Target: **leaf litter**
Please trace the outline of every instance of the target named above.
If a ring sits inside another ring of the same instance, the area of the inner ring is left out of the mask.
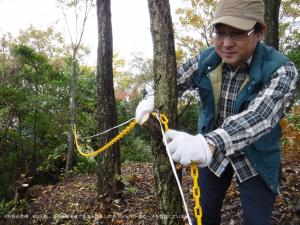
[[[87,224],[120,225],[156,225],[156,208],[154,192],[154,180],[151,163],[127,163],[122,166],[122,175],[125,186],[124,192],[120,198],[114,199],[99,199],[97,195],[97,178],[96,174],[82,174],[62,181],[54,185],[42,186],[38,185],[29,192],[29,202],[23,213],[24,218],[5,218],[0,224],[24,224],[28,225],[33,224],[66,224],[83,225]],[[284,154],[282,165],[281,184],[281,194],[277,197],[272,216],[272,225],[300,225],[300,216],[296,214],[300,211],[300,151],[289,151]],[[242,224],[242,214],[238,188],[236,181],[234,180],[231,185],[225,198],[222,210],[222,225],[238,225]],[[183,182],[185,195],[187,200],[192,215],[194,203],[192,197],[192,181],[190,175],[189,168],[183,168]]]

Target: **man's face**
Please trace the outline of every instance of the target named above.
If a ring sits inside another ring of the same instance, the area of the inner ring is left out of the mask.
[[[260,33],[255,33],[254,30],[245,31],[234,28],[227,25],[221,24],[217,24],[215,27],[215,32],[216,34],[214,44],[215,42],[215,48],[218,55],[222,58],[223,62],[229,65],[234,69],[247,61],[252,55],[256,47],[257,43],[263,39],[264,33],[264,28]]]

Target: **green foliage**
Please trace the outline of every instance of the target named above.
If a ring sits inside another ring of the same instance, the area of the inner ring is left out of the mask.
[[[138,188],[136,187],[126,187],[125,190],[127,193],[132,194],[136,194],[138,192]]]
[[[47,174],[55,180],[58,180],[63,174],[66,162],[66,157],[65,150],[67,147],[65,143],[59,145],[52,149],[47,149],[46,147],[38,158],[41,159],[40,165],[38,166],[37,171],[43,173]],[[47,157],[46,159],[44,158]]]
[[[300,104],[296,105],[292,108],[291,112],[285,115],[286,120],[287,118],[288,123],[293,125],[294,126],[296,130],[300,131],[300,105],[298,105]]]
[[[86,173],[95,172],[97,168],[97,160],[93,157],[79,157],[76,165],[73,169],[75,173],[79,174],[82,173]]]
[[[136,175],[134,174],[130,174],[126,175],[122,174],[116,179],[118,179],[124,184],[125,188],[125,192],[127,192],[129,194],[133,194],[137,193],[138,189],[138,188],[132,185],[135,183]]]
[[[199,97],[197,92],[195,91],[187,91],[179,98],[178,107],[178,129],[181,130],[188,132],[192,134],[196,134],[197,132],[198,123],[199,111]]]
[[[282,140],[281,144],[283,152],[284,151],[296,151],[300,150],[300,105],[296,103],[292,108],[290,113],[286,114],[284,118],[281,121],[280,126],[281,124],[282,134]]]
[[[13,207],[14,203],[13,201],[7,202],[3,199],[0,202],[0,218],[2,218],[10,212]]]
[[[20,156],[18,152],[12,152],[1,156],[0,159],[0,172],[1,170],[0,179],[0,199],[8,200],[12,198],[13,198],[15,189],[14,186],[14,182],[19,171],[17,167],[21,160],[17,160],[21,157]]]
[[[133,133],[134,134],[130,134],[126,137],[124,139],[121,143],[121,158],[122,162],[149,162],[152,158],[151,149],[150,145],[147,141]]]
[[[76,116],[77,120],[77,127],[82,128],[81,131],[82,136],[89,136],[93,134],[98,133],[97,112],[96,105],[96,79],[94,71],[89,68],[80,68],[79,73],[82,74],[79,78],[77,82],[77,112]]]
[[[212,37],[212,29],[209,29],[214,13],[216,5],[216,1],[208,0],[182,0],[181,8],[176,9],[176,13],[179,17],[179,23],[175,25],[175,34],[177,46],[177,50],[178,50],[184,53],[184,55],[180,55],[186,59],[198,53],[202,49],[209,46],[213,44]],[[177,58],[180,60],[182,58]]]
[[[122,162],[147,162],[152,159],[152,155],[150,145],[150,139],[146,132],[137,125],[134,130],[133,130],[126,136],[120,141],[121,154],[121,158]],[[117,102],[118,119],[118,123],[124,122],[130,119],[135,114],[135,110],[138,100],[139,99],[133,99],[129,102],[125,101],[121,101]],[[125,127],[120,127],[119,131],[124,128]]]
[[[0,105],[2,109],[0,115],[1,126],[0,137],[3,144],[1,151],[4,154],[0,156],[1,166],[1,171],[6,171],[0,174],[0,180],[2,185],[0,187],[0,194],[2,198],[11,198],[13,194],[15,182],[19,177],[21,173],[28,174],[32,174],[37,168],[44,169],[51,165],[46,163],[53,150],[65,142],[65,138],[62,134],[67,120],[67,113],[66,115],[68,88],[65,77],[62,73],[49,63],[48,59],[44,54],[38,53],[32,48],[25,45],[21,45],[11,44],[10,49],[11,57],[7,58],[12,61],[13,68],[6,68],[10,73],[0,85]],[[7,133],[3,132],[7,128]]]
[[[300,44],[299,46],[300,38],[300,32],[298,37],[299,41],[298,43],[298,47],[289,49],[288,53],[287,55],[290,60],[295,63],[295,65],[298,70],[299,73],[300,69]],[[300,80],[299,77],[296,85],[295,96],[296,101],[300,99]]]
[[[34,49],[39,53],[44,55],[48,57],[51,61],[59,61],[67,55],[70,55],[70,50],[64,41],[64,39],[61,33],[54,31],[57,30],[53,27],[49,27],[44,30],[40,30],[30,26],[28,29],[20,31],[20,35],[16,38],[15,42],[19,45],[25,45]]]
[[[289,51],[287,56],[288,56],[291,61],[293,61],[298,69],[299,71],[300,69],[300,48],[299,50],[300,45],[299,44],[298,48],[293,49],[289,49],[291,50]],[[300,38],[299,39],[300,41]]]
[[[3,198],[0,202],[0,218],[2,218],[11,213],[16,214],[14,215],[22,214],[22,212],[28,205],[28,201],[25,199],[21,199],[17,204],[14,200],[10,201],[5,201]]]
[[[179,124],[178,129],[192,134],[196,134],[197,132],[198,123],[199,109],[199,104],[197,103],[191,103],[191,105],[181,105],[180,107],[181,109],[179,110],[185,110],[182,114],[179,114]],[[178,112],[180,113],[180,111]],[[185,108],[186,107],[188,108]]]
[[[300,36],[299,27],[300,5],[300,2],[297,0],[283,0],[281,3],[280,14],[279,16],[280,20],[279,24],[280,42],[280,50],[288,54],[292,49],[292,51],[295,49],[299,49]]]
[[[0,181],[4,181],[0,188],[0,192],[2,197],[12,198],[14,183],[21,173],[30,173],[34,171],[47,174],[49,178],[56,180],[60,177],[65,166],[66,154],[67,145],[66,147],[67,136],[65,132],[68,128],[68,110],[69,90],[68,85],[71,72],[71,60],[67,57],[62,67],[54,66],[49,59],[44,53],[39,53],[34,49],[23,44],[19,45],[13,43],[10,47],[11,59],[14,63],[14,68],[11,75],[6,77],[5,84],[0,86],[0,103],[2,110],[0,110],[0,117],[1,121],[6,121],[6,124],[1,124],[2,127],[8,126],[7,138],[4,141],[6,151],[11,154],[1,156],[0,159],[5,161],[2,165],[4,173],[0,174]],[[93,133],[96,129],[95,114],[93,114],[96,110],[95,78],[93,69],[86,67],[78,68],[78,109],[78,124],[84,126],[87,133]],[[86,163],[81,162],[78,168],[87,169]]]

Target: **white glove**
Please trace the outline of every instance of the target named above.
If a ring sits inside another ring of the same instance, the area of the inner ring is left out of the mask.
[[[212,152],[206,140],[203,135],[199,134],[194,136],[187,133],[169,129],[165,134],[167,140],[170,140],[168,144],[169,150],[173,160],[182,164],[187,165],[192,163],[197,163],[199,167],[205,167],[209,165],[211,161],[212,157]]]
[[[154,96],[152,95],[139,102],[138,106],[137,106],[135,114],[135,118],[138,124],[143,125],[143,123],[147,121],[149,117],[151,112],[153,112],[154,108]]]

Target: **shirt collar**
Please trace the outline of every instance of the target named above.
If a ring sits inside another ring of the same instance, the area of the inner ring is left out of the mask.
[[[234,70],[232,70],[230,66],[222,61],[222,64],[231,72],[236,73],[239,69],[246,70],[249,66],[252,60],[252,55],[247,61],[238,67]]]

